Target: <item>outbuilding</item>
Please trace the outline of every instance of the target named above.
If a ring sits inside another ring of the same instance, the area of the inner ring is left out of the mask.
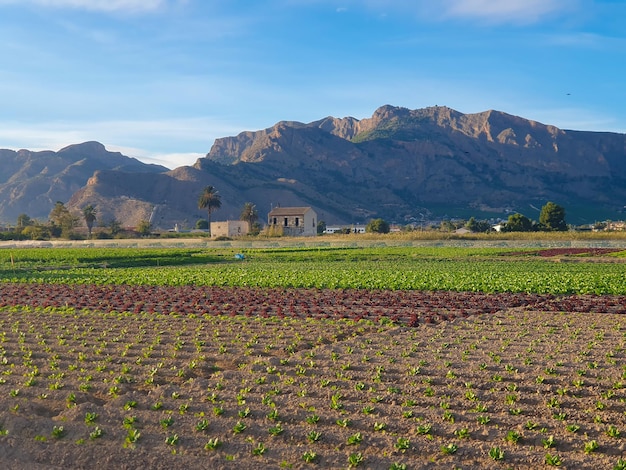
[[[235,220],[229,220],[225,221],[211,222],[210,229],[211,237],[234,237],[247,235],[249,230],[249,225],[247,221]]]

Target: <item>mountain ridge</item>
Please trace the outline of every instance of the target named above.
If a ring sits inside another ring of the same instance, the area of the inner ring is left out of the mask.
[[[14,224],[19,214],[25,213],[34,219],[47,220],[48,215],[56,201],[67,202],[75,192],[79,190],[97,170],[108,169],[136,172],[164,172],[168,168],[143,163],[136,159],[124,156],[119,152],[109,152],[100,142],[91,141],[78,144],[69,145],[56,152],[48,150],[40,151],[0,149],[0,221]]]
[[[114,217],[125,225],[136,225],[139,220],[149,218],[157,228],[190,227],[207,214],[197,208],[197,199],[203,187],[210,184],[217,188],[222,198],[222,207],[212,215],[213,220],[237,219],[244,202],[255,203],[262,221],[273,205],[313,206],[320,219],[330,223],[363,223],[376,216],[398,224],[445,217],[506,218],[510,212],[519,212],[536,219],[535,208],[550,200],[565,206],[570,223],[592,222],[599,218],[622,219],[626,196],[626,135],[607,132],[571,131],[495,110],[466,114],[444,106],[415,109],[385,105],[375,110],[371,117],[362,119],[326,117],[312,122],[280,121],[268,128],[216,139],[209,152],[192,165],[173,169],[153,168],[129,172],[127,168],[97,168],[72,195],[67,205],[76,212],[87,204],[97,205],[102,217]],[[82,166],[76,161],[63,169],[69,174]],[[60,181],[70,181],[63,175],[56,173]],[[94,152],[103,150],[93,142]]]

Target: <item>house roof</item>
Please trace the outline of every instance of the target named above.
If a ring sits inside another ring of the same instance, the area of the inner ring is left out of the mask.
[[[313,208],[309,207],[276,207],[269,212],[269,216],[293,216],[302,215]]]

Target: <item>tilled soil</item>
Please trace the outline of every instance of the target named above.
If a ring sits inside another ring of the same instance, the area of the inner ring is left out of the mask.
[[[614,468],[626,449],[626,323],[623,297],[499,294],[291,290],[2,285],[0,327],[0,467],[10,469],[155,468],[415,468],[540,468],[559,463],[561,468]],[[411,327],[390,325],[386,318]]]
[[[27,305],[34,307],[70,307],[78,310],[85,309],[103,312],[115,312],[212,315],[242,315],[248,317],[309,318],[367,320],[379,321],[386,320],[406,326],[414,326],[478,314],[495,312],[520,307],[528,310],[626,314],[626,296],[596,295],[563,295],[516,293],[485,294],[480,292],[424,291],[395,291],[348,289],[282,289],[203,287],[190,286],[174,287],[153,286],[75,285],[0,283],[0,307]]]

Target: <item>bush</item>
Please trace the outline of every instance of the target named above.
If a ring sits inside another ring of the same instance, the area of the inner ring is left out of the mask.
[[[389,224],[381,218],[377,218],[379,219],[374,219],[367,224],[366,228],[366,232],[371,233],[389,233],[390,229]]]

